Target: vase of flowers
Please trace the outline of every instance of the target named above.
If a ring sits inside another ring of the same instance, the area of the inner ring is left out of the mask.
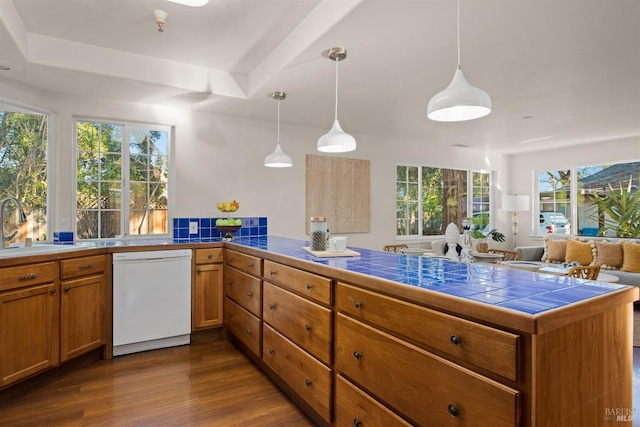
[[[504,242],[506,239],[505,235],[495,229],[489,229],[489,215],[485,213],[481,213],[471,218],[472,225],[470,234],[471,238],[478,241],[476,244],[476,250],[481,253],[486,253],[488,250],[488,246],[487,239],[490,238],[497,242]]]

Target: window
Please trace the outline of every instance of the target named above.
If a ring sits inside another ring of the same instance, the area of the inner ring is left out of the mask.
[[[397,194],[396,201],[397,223],[397,236],[415,236],[442,235],[447,225],[452,222],[461,227],[462,219],[471,215],[490,212],[491,174],[487,172],[447,169],[424,166],[397,165]]]
[[[146,126],[76,120],[77,159],[76,196],[77,205],[76,214],[77,235],[79,239],[111,238],[140,235],[168,234],[168,199],[170,128],[158,126]]]
[[[560,171],[539,172],[538,190],[540,201],[539,212],[541,224],[538,233],[543,234],[554,232],[559,233],[572,233],[577,235],[640,238],[640,217],[638,185],[640,185],[640,162],[583,166]],[[556,224],[549,224],[553,218]],[[563,226],[563,221],[568,224]]]
[[[11,196],[21,201],[26,212],[28,221],[24,223],[19,223],[15,203],[8,203],[5,207],[5,221],[2,225],[6,231],[5,235],[11,235],[14,231],[18,231],[12,242],[24,242],[28,236],[36,240],[47,240],[47,234],[48,128],[48,115],[30,111],[17,107],[1,104],[0,109],[0,201]]]

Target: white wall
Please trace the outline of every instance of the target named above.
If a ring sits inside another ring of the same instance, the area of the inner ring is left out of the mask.
[[[559,148],[552,151],[543,151],[511,156],[509,160],[509,179],[512,184],[511,189],[513,193],[533,195],[534,183],[536,178],[534,174],[534,170],[555,170],[564,169],[575,166],[583,166],[634,161],[640,160],[640,137],[619,139],[614,141],[592,143],[568,148]],[[540,245],[540,238],[532,238],[533,229],[532,212],[522,212],[519,216],[518,246],[533,245]],[[537,202],[532,198],[532,206]]]
[[[173,215],[180,217],[214,217],[220,215],[214,206],[217,201],[236,200],[241,204],[237,216],[268,216],[270,235],[305,239],[305,154],[317,154],[316,141],[329,129],[313,129],[281,123],[281,143],[284,151],[294,159],[293,168],[278,169],[264,168],[263,159],[276,147],[276,121],[262,121],[146,105],[43,92],[5,80],[0,80],[0,91],[4,99],[55,113],[55,124],[51,126],[51,135],[55,137],[55,152],[51,162],[55,179],[51,179],[54,231],[61,228],[61,220],[73,218],[73,174],[75,170],[73,155],[73,117],[121,120],[174,126],[176,194],[174,198]],[[395,241],[395,180],[397,163],[404,163],[455,168],[497,170],[499,188],[506,187],[506,157],[458,148],[432,150],[428,141],[397,141],[366,135],[355,135],[358,145],[356,152],[335,155],[341,157],[371,160],[371,233],[348,234],[349,245],[377,249]],[[509,219],[498,211],[500,223],[506,223]]]

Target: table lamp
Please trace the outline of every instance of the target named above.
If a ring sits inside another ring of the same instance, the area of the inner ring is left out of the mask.
[[[507,211],[513,211],[512,220],[512,230],[514,237],[514,248],[516,245],[516,241],[518,230],[518,224],[517,211],[529,211],[529,195],[504,195],[503,198],[502,208]]]

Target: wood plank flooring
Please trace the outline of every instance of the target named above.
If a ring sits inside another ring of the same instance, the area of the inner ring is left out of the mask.
[[[0,423],[3,427],[24,426],[216,426],[311,426],[315,425],[288,397],[241,352],[224,338],[195,340],[191,345],[158,350],[117,357],[109,361],[99,361],[83,368],[50,380],[40,387],[18,396],[0,396]]]

